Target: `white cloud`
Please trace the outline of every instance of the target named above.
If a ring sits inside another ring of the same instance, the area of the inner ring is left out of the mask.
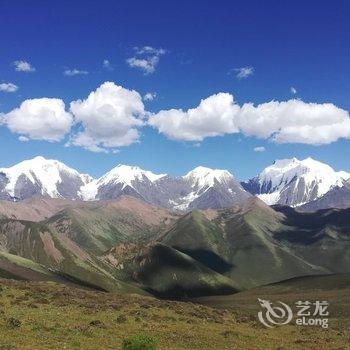
[[[6,122],[5,117],[5,113],[0,112],[0,125],[4,125]]]
[[[70,109],[75,117],[76,122],[81,124],[82,130],[72,136],[69,144],[80,146],[95,152],[106,152],[111,149],[123,146],[127,146],[139,140],[139,133],[138,128],[144,124],[143,119],[146,113],[143,106],[142,98],[138,92],[126,89],[111,82],[105,82],[88,96],[85,100],[79,100],[71,102]]]
[[[145,94],[143,98],[145,102],[146,101],[150,101],[154,100],[157,96],[158,95],[154,92],[149,92]]]
[[[163,133],[171,139],[187,141],[201,141],[206,137],[211,137],[238,132],[233,116],[239,111],[239,106],[234,103],[233,96],[227,93],[218,93],[207,98],[201,101],[198,107],[184,111],[180,109],[163,110],[154,115],[149,118],[149,124],[159,130],[159,132]]]
[[[3,92],[16,92],[18,90],[18,86],[12,83],[1,83],[0,86],[0,91]]]
[[[160,55],[164,55],[166,52],[166,50],[161,48],[154,48],[150,46],[146,46],[142,47],[134,47],[135,52],[139,55],[146,54],[150,54],[160,56]]]
[[[108,70],[113,70],[113,66],[112,65],[108,59],[104,59],[102,63],[103,68],[104,68]]]
[[[319,104],[315,103],[306,103],[300,100],[291,100],[284,102],[273,101],[255,106],[249,102],[240,107],[234,101],[233,96],[227,93],[219,93],[201,101],[198,107],[184,111],[180,109],[163,110],[149,117],[149,124],[171,139],[186,141],[200,141],[204,138],[240,132],[247,136],[252,136],[263,139],[268,139],[277,143],[299,143],[316,145],[332,143],[340,138],[350,138],[350,120],[348,112],[330,103]]]
[[[236,73],[236,77],[239,79],[245,79],[254,74],[254,68],[250,66],[246,67],[235,68],[234,70]]]
[[[148,46],[142,47],[134,47],[134,49],[136,56],[128,58],[126,62],[130,67],[135,68],[141,69],[145,75],[148,75],[154,73],[160,59],[160,56],[165,54],[166,50],[159,48],[155,48]]]
[[[14,61],[13,63],[15,67],[15,70],[21,72],[34,72],[35,70],[35,69],[29,62],[22,60],[16,60],[18,61]]]
[[[21,134],[23,142],[24,137],[28,139],[52,141],[60,141],[69,131],[72,125],[73,119],[72,115],[65,111],[65,105],[63,101],[59,99],[49,98],[27,99],[17,108],[8,113],[3,115],[3,122],[13,133]]]
[[[236,117],[238,127],[244,134],[261,138],[269,138],[273,141],[279,143],[284,143],[327,144],[336,141],[340,138],[350,138],[350,121],[348,112],[330,103],[319,104],[315,103],[306,103],[300,100],[293,99],[288,101],[282,102],[273,101],[255,106],[250,103],[244,104],[241,108],[240,112]]]
[[[86,75],[90,73],[89,72],[85,70],[80,70],[75,68],[73,69],[67,69],[62,73],[67,76]]]
[[[22,142],[28,142],[29,140],[29,138],[25,136],[22,136],[22,135],[18,137],[18,140]]]
[[[259,147],[255,147],[254,150],[253,148],[254,152],[261,152],[259,153],[264,152],[266,151],[266,148],[262,146],[257,146]]]
[[[159,62],[159,57],[157,56],[152,56],[143,59],[137,58],[136,57],[128,58],[126,62],[130,67],[134,68],[138,68],[142,70],[143,70],[144,74],[147,75],[154,73],[156,67]]]
[[[291,94],[295,95],[296,93],[297,95],[297,90],[293,87],[291,87],[290,90]]]

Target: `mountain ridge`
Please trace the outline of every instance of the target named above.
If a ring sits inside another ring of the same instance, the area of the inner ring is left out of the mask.
[[[271,165],[267,167],[257,176],[245,182],[242,182],[242,186],[252,194],[257,196],[270,205],[279,204],[297,207],[309,202],[315,201],[325,195],[335,187],[342,187],[350,177],[350,173],[342,171],[337,172],[327,164],[320,162],[309,157],[303,160],[300,160],[296,158],[277,160]]]
[[[0,169],[0,199],[16,201],[23,200],[39,195],[54,198],[64,198],[87,201],[116,199],[124,195],[132,196],[156,206],[178,210],[189,210],[197,208],[204,209],[212,207],[221,207],[234,204],[251,196],[227,170],[212,169],[199,166],[181,177],[173,177],[167,174],[156,174],[138,167],[120,164],[115,167],[98,179],[94,179],[88,175],[82,174],[58,161],[54,160],[48,160],[39,156],[29,160],[24,161],[12,167]]]
[[[85,201],[112,200],[127,195],[144,201],[152,205],[182,212],[197,209],[219,209],[242,203],[252,196],[257,196],[269,205],[278,204],[299,207],[303,210],[315,210],[332,206],[343,208],[350,203],[350,197],[348,189],[350,185],[350,173],[342,171],[335,171],[328,165],[315,160],[310,157],[300,161],[296,158],[277,160],[271,165],[267,167],[257,176],[245,182],[238,182],[233,174],[226,170],[198,166],[183,176],[173,176],[163,173],[157,174],[139,167],[121,164],[113,168],[105,174],[96,179],[86,174],[82,174],[59,161],[38,156],[30,160],[26,160],[8,168],[0,168],[0,200],[21,201],[37,196]]]

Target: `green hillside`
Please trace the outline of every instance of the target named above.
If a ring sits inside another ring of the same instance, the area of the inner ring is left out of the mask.
[[[211,269],[230,278],[239,289],[245,289],[294,277],[308,275],[345,272],[350,271],[350,217],[346,211],[333,210],[311,214],[300,213],[291,208],[271,208],[258,199],[254,198],[247,201],[244,205],[217,211],[213,213],[195,211],[187,214],[178,220],[168,232],[159,238],[159,241],[172,247],[186,254]]]
[[[191,257],[175,249],[165,245],[158,243],[146,249],[145,254],[138,255],[136,259],[134,259],[129,267],[133,274],[135,279],[153,294],[161,297],[174,298],[184,298],[202,295],[230,294],[239,290],[230,279],[210,269]]]
[[[257,198],[251,198],[242,205],[220,210],[193,211],[182,216],[149,205],[134,198],[123,197],[116,201],[75,203],[43,221],[35,222],[6,218],[0,220],[0,252],[7,253],[27,259],[66,279],[107,291],[119,291],[143,293],[147,292],[163,298],[185,298],[198,296],[226,294],[295,277],[332,273],[350,272],[350,219],[349,210],[327,210],[314,213],[301,213],[291,208],[277,207],[272,209]]]

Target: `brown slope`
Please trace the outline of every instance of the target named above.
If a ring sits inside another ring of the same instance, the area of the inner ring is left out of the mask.
[[[45,197],[34,197],[29,199],[17,202],[9,202],[11,201],[0,200],[0,216],[1,216],[13,219],[34,221],[36,222],[44,220],[50,217],[61,210],[68,207],[77,206],[83,203],[79,201],[74,201],[66,199],[57,199]]]
[[[156,207],[133,197],[127,196],[122,196],[115,200],[93,201],[88,202],[84,201],[38,196],[18,202],[0,200],[0,217],[5,217],[20,220],[25,220],[37,222],[45,220],[51,217],[61,211],[67,209],[75,209],[104,212],[107,214],[113,214],[113,211],[123,211],[126,213],[131,212],[141,217],[146,224],[151,225],[158,225],[171,219],[176,216],[168,210]]]

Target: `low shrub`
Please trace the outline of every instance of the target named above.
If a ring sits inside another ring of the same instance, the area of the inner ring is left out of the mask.
[[[124,340],[123,343],[122,350],[156,350],[157,347],[155,339],[152,337],[144,334],[140,334]]]
[[[126,316],[124,315],[119,315],[116,320],[117,323],[125,323],[127,320]]]
[[[6,322],[8,327],[13,328],[17,328],[21,326],[21,321],[15,318],[11,317],[9,318],[8,318]]]

